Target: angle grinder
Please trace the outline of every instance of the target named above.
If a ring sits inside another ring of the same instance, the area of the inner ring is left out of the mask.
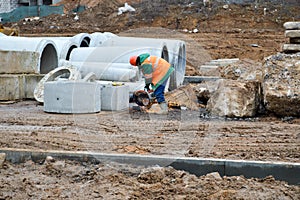
[[[155,97],[152,90],[147,91],[143,90],[140,90],[136,91],[132,94],[130,94],[129,102],[131,103],[135,103],[140,106],[143,106],[149,109],[151,107],[155,100]]]

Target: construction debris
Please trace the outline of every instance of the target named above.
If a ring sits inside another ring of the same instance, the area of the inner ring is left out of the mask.
[[[213,93],[207,104],[207,109],[211,115],[215,116],[230,117],[254,117],[257,113],[261,97],[260,83],[256,81],[241,81],[221,79],[218,86],[217,90]]]
[[[175,90],[168,93],[166,93],[165,97],[168,102],[172,102],[173,104],[183,106],[181,107],[186,107],[191,110],[198,110],[197,97],[195,94],[193,90],[193,87],[189,84],[178,88]]]
[[[264,80],[263,84],[264,102],[265,106],[268,111],[273,113],[279,116],[300,116],[300,111],[299,107],[300,103],[300,53],[292,54],[288,54],[278,53],[278,54],[267,57],[263,66],[263,73]]]

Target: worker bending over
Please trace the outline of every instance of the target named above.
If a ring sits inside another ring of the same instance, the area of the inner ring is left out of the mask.
[[[164,94],[165,87],[168,80],[171,74],[174,70],[170,63],[169,63],[165,60],[159,57],[155,56],[149,56],[151,55],[147,53],[136,56],[132,56],[130,59],[130,64],[134,66],[138,66],[139,68],[142,72],[145,78],[145,90],[149,91],[151,85],[151,88],[154,92],[156,99],[160,106],[160,111],[156,112],[158,114],[167,114],[168,112],[168,105],[165,99]]]

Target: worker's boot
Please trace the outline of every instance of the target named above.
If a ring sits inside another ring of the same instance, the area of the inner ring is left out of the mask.
[[[167,102],[162,102],[159,104],[161,109],[157,114],[162,114],[163,115],[168,114],[168,106]]]

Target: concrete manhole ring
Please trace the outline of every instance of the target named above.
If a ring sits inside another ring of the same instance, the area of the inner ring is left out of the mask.
[[[54,81],[59,77],[62,75],[67,74],[69,74],[67,79],[70,80],[77,80],[81,79],[81,75],[79,71],[75,68],[71,67],[66,67],[62,66],[64,67],[58,67],[51,71],[42,78],[37,85],[34,91],[34,97],[38,102],[43,103],[44,101],[44,84],[49,81]]]

